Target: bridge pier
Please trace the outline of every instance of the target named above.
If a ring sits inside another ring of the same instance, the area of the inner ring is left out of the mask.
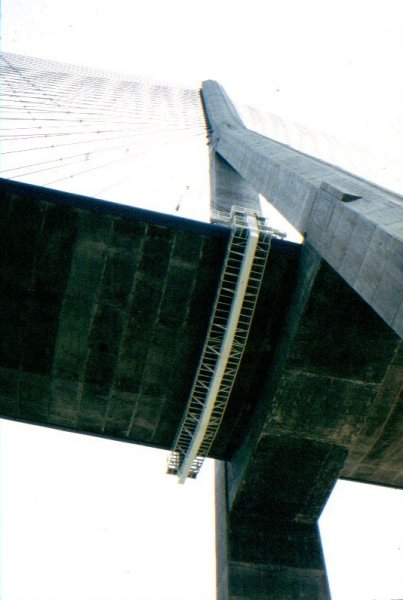
[[[216,462],[216,544],[217,566],[217,600],[295,600],[300,599],[325,600],[330,598],[319,532],[317,524],[296,523],[289,519],[275,515],[235,510],[230,511],[228,505],[225,463]]]

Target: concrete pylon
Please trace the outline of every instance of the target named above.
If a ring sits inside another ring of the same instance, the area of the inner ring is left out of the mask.
[[[240,509],[231,503],[228,492],[227,468],[225,463],[216,463],[216,529],[217,585],[218,600],[294,600],[305,598],[312,600],[325,600],[330,598],[318,526],[316,522],[304,523],[295,522],[289,516],[281,517],[270,513],[270,508],[264,513],[259,514],[242,506]],[[210,179],[212,220],[215,211],[230,213],[233,205],[260,212],[259,195],[231,165],[214,150],[214,136],[213,147],[210,154]],[[268,484],[262,480],[262,485]]]
[[[230,214],[232,206],[239,206],[259,213],[261,212],[259,196],[247,183],[237,171],[231,167],[228,162],[213,150],[210,152],[210,186],[211,212],[217,211]]]
[[[306,238],[303,255],[309,262],[300,265],[304,279],[294,301],[296,314],[302,314],[302,300],[307,296],[318,273],[319,284],[327,273],[352,300],[368,317],[361,327],[366,328],[374,316],[379,337],[375,336],[376,344],[384,337],[390,339],[392,345],[398,342],[390,328],[403,336],[403,199],[399,196],[323,162],[246,129],[233,105],[219,84],[210,81],[203,84],[203,99],[211,132],[212,156],[212,202],[225,206],[239,182],[237,203],[242,205],[243,189],[246,198],[253,197],[253,190],[265,196]],[[291,434],[271,405],[271,395],[284,366],[279,359],[268,376],[267,398],[256,412],[241,446],[228,464],[218,463],[216,470],[216,531],[218,600],[327,600],[330,595],[317,520],[335,481],[355,457],[354,437],[361,431],[361,418],[358,413],[353,417],[350,441],[337,437],[332,428],[317,420],[317,432]],[[304,410],[313,393],[289,388],[286,393]],[[284,357],[290,352],[294,335],[284,335]],[[345,384],[352,388],[357,383],[350,374],[340,379],[341,390]],[[339,380],[329,364],[331,384]],[[338,300],[337,295],[330,293],[329,308]],[[365,340],[364,329],[358,328],[358,340]],[[354,353],[355,345],[351,342],[347,352]],[[368,303],[353,299],[357,293]],[[332,348],[335,339],[330,336],[327,342]],[[389,327],[385,326],[373,311],[379,314]],[[340,402],[344,403],[344,394],[340,390]],[[312,384],[312,368],[307,374]],[[292,316],[289,323],[300,322]],[[351,334],[346,326],[346,339]],[[283,356],[281,347],[276,356]],[[329,419],[323,411],[322,419]],[[372,380],[367,391],[373,388]]]
[[[253,189],[266,197],[307,239],[312,246],[383,319],[394,330],[403,338],[403,198],[358,177],[249,130],[245,127],[230,100],[221,86],[212,80],[203,83],[202,93],[208,120],[212,130],[212,141],[214,148],[249,184]]]
[[[254,514],[248,510],[230,511],[228,505],[226,463],[216,463],[216,545],[217,567],[217,600],[330,600],[330,596],[319,531],[317,523],[310,524],[298,523],[267,513]]]

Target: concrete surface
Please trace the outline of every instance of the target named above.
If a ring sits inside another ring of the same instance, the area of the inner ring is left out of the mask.
[[[335,483],[339,477],[403,488],[403,421],[402,404],[403,372],[403,345],[396,332],[402,334],[403,268],[403,204],[401,198],[360,179],[246,129],[230,100],[216,82],[204,82],[203,99],[211,132],[212,156],[221,155],[223,164],[232,166],[238,173],[231,178],[235,186],[238,177],[251,195],[251,188],[263,194],[306,238],[300,255],[281,330],[273,341],[268,361],[260,360],[259,386],[252,389],[258,401],[246,433],[234,451],[230,461],[216,465],[216,535],[218,600],[263,600],[326,599],[330,597],[317,522]],[[212,165],[213,194],[220,192],[216,158]],[[230,190],[231,166],[222,175],[222,186]]]
[[[228,235],[223,228],[158,214],[2,180],[0,214],[0,415],[7,417],[169,449],[185,406],[207,327]]]
[[[403,488],[402,342],[403,320],[402,198],[374,185],[245,129],[226,95],[215,82],[204,85],[204,100],[212,133],[212,194],[214,206],[227,211],[233,201],[255,206],[260,191],[307,237],[303,247],[274,239],[249,340],[225,417],[210,455],[229,461],[217,468],[217,543],[219,600],[329,598],[317,520],[338,477]],[[0,413],[3,417],[170,449],[183,414],[203,344],[228,239],[227,229],[0,179]]]
[[[211,145],[256,191],[264,195],[306,238],[319,253],[371,306],[399,335],[403,337],[403,201],[402,197],[326,163],[246,129],[227,95],[217,82],[209,81],[203,83],[203,99],[212,132]]]
[[[229,234],[229,228],[201,223],[0,179],[0,416],[167,449],[172,446],[190,391],[207,328]],[[254,412],[258,395],[251,391],[258,385],[260,360],[267,360],[279,331],[294,279],[300,247],[277,239],[273,244],[267,268],[271,275],[263,284],[250,344],[246,348],[237,386],[211,451],[213,457],[230,458]],[[266,307],[269,302],[273,308],[268,315]]]

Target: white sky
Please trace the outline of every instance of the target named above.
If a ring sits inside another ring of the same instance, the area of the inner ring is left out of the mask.
[[[2,0],[2,50],[197,86],[202,79],[216,78],[236,101],[249,103],[385,157],[390,163],[400,161],[403,154],[403,2],[392,0],[291,1],[237,0],[172,1]],[[207,491],[212,467],[205,468],[201,479],[181,487],[163,474],[163,460],[158,453],[131,446],[10,423],[2,424],[1,451],[1,600],[185,600],[213,600],[214,582],[211,491]],[[403,505],[401,493],[374,488],[368,489],[343,482],[338,485],[322,521],[333,600],[387,600],[403,598]]]
[[[208,600],[214,597],[215,579],[214,548],[214,516],[212,498],[213,462],[207,461],[198,479],[179,486],[175,477],[165,475],[167,453],[139,446],[10,422],[2,421],[0,442],[1,488],[1,600]]]
[[[275,114],[286,115],[300,123],[370,145],[376,145],[390,154],[403,147],[401,132],[403,83],[401,72],[403,49],[403,3],[399,0],[342,0],[337,2],[322,0],[245,1],[229,0],[194,2],[187,0],[157,0],[139,1],[73,0],[2,0],[3,46],[5,50],[119,71],[197,86],[202,79],[215,78],[223,84],[230,95],[240,101],[265,108]]]

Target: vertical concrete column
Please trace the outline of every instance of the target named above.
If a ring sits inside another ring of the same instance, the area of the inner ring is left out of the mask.
[[[252,514],[246,510],[228,511],[226,488],[226,464],[217,462],[216,471],[216,545],[217,567],[217,600],[325,600],[330,598],[319,532],[317,524],[296,523],[279,515],[263,514]]]
[[[260,213],[260,204],[259,195],[250,187],[239,173],[228,164],[220,155],[213,151],[210,156],[210,183],[211,211],[217,211],[230,213],[232,206],[237,206],[255,211]]]
[[[214,150],[217,143],[216,130],[217,127],[215,111],[208,110],[203,94],[203,102],[205,113],[205,117],[209,128],[212,132],[210,139],[211,146],[209,167],[210,173],[210,185],[211,211],[217,211],[230,213],[232,206],[238,206],[258,212],[260,212],[260,202],[259,195],[235,169],[219,154]],[[242,122],[229,100],[226,105],[226,109],[231,112],[232,117],[237,124],[242,126]],[[220,94],[218,96],[218,106],[221,100]]]

